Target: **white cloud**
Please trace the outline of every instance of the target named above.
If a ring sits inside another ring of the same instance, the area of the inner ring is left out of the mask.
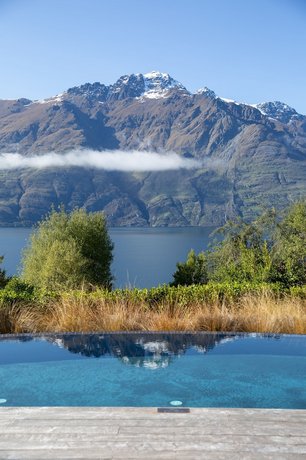
[[[202,165],[196,160],[182,157],[173,152],[164,153],[160,153],[144,151],[122,151],[118,150],[101,152],[83,149],[85,150],[75,150],[61,154],[53,152],[34,156],[24,156],[17,153],[0,153],[0,170],[7,170],[31,168],[36,169],[55,168],[78,167],[100,169],[112,171],[123,171],[127,172],[138,171],[158,171],[199,168]]]

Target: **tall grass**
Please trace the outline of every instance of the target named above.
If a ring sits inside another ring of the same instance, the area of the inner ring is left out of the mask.
[[[100,296],[95,296],[67,294],[56,300],[49,300],[44,306],[40,305],[13,304],[4,306],[0,309],[0,333],[71,332],[110,331],[168,331],[172,330],[183,331],[228,331],[306,334],[306,299],[287,295],[280,297],[270,292],[243,294],[239,299],[229,300],[196,301],[192,303],[184,304],[162,300],[152,305],[145,301],[134,302],[130,299],[119,298],[104,298]]]

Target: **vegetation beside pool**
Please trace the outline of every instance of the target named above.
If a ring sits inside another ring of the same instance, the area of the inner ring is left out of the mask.
[[[0,270],[0,333],[120,330],[189,330],[294,333],[306,333],[306,200],[292,205],[281,217],[271,210],[252,222],[229,222],[218,231],[224,238],[216,240],[210,249],[197,255],[191,250],[186,261],[178,264],[171,284],[149,289],[112,289],[113,278],[110,269],[113,245],[109,238],[103,214],[99,213],[88,214],[81,209],[68,214],[62,209],[57,212],[53,210],[39,226],[24,254],[23,269],[20,278],[6,278],[5,273]]]
[[[0,333],[69,332],[136,330],[145,331],[150,330],[158,331],[179,330],[262,332],[306,334],[306,286],[291,288],[286,291],[281,290],[279,285],[253,284],[218,284],[211,283],[202,286],[172,287],[166,286],[150,289],[116,290],[112,291],[98,290],[93,292],[79,291],[64,292],[55,296],[36,297],[29,300],[5,296],[6,290],[1,292],[2,297],[0,312]]]

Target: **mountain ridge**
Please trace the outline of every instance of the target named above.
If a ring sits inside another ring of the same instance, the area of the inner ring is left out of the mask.
[[[244,105],[258,109],[263,114],[282,121],[283,120],[282,113],[293,116],[304,116],[296,111],[294,108],[283,102],[279,101],[269,101],[253,104],[245,102],[240,102],[222,97],[218,95],[214,91],[207,87],[200,88],[194,92],[190,92],[183,85],[168,74],[157,71],[153,71],[144,74],[140,73],[122,75],[114,84],[106,85],[99,82],[87,83],[69,88],[62,93],[45,99],[37,100],[32,100],[25,98],[16,99],[26,106],[37,103],[52,103],[61,102],[67,94],[67,96],[72,94],[93,96],[97,98],[102,102],[113,98],[117,94],[118,99],[126,97],[145,97],[152,98],[165,97],[169,90],[173,88],[180,89],[190,96],[198,94],[204,94],[215,99],[219,99],[227,103],[233,103],[239,105]],[[124,91],[127,87],[129,89]],[[4,101],[7,99],[0,99]]]
[[[306,195],[306,118],[287,105],[276,101],[253,105],[241,103],[222,98],[206,87],[192,94],[181,84],[165,73],[151,72],[147,74],[134,74],[122,76],[111,86],[96,82],[70,88],[62,94],[36,102],[25,98],[15,100],[0,100],[0,152],[18,153],[25,156],[41,155],[45,153],[87,149],[102,151],[106,150],[172,152],[187,158],[206,161],[206,166],[192,170],[127,173],[75,167],[51,168],[40,170],[29,169],[4,171],[0,169],[0,225],[32,225],[54,205],[64,204],[68,210],[80,205],[91,211],[103,210],[111,226],[176,226],[219,225],[229,218],[237,216],[249,219],[255,216],[263,208],[275,206],[280,208]]]

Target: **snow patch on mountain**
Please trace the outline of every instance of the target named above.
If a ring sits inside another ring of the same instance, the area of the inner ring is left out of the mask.
[[[238,102],[232,99],[230,99],[218,96],[215,92],[207,87],[203,87],[203,88],[198,89],[195,94],[197,94],[204,95],[213,99],[218,99],[224,101],[222,102],[231,103],[237,105],[244,105],[242,106],[249,105],[249,104]]]
[[[228,104],[234,104],[238,106],[246,106],[254,108],[260,111],[263,115],[275,120],[281,121],[283,123],[289,123],[294,120],[299,119],[303,115],[298,114],[295,109],[286,104],[279,101],[267,102],[256,104],[251,104],[242,102],[238,102],[234,100],[218,96],[215,92],[206,87],[197,90],[195,94],[204,95],[214,99],[218,99]]]
[[[279,101],[274,101],[270,102],[265,102],[257,104],[251,105],[256,108],[264,115],[270,118],[278,120],[284,123],[288,123],[295,119],[299,118],[300,116],[295,109],[284,103]]]
[[[170,89],[176,88],[183,91],[187,92],[186,88],[179,82],[171,77],[169,74],[157,71],[153,71],[143,75],[144,83],[144,91],[142,95],[145,98],[156,99],[168,97]]]
[[[65,93],[62,93],[57,95],[53,97],[51,97],[46,99],[38,100],[33,101],[33,103],[43,104],[56,103],[61,102],[63,100],[64,96]]]
[[[215,92],[207,87],[206,86],[202,88],[200,88],[197,90],[196,90],[195,94],[202,95],[204,95],[210,97],[214,99],[217,97]]]
[[[241,105],[241,103],[239,103],[236,101],[231,99],[225,98],[218,96],[217,97],[217,98],[227,103],[233,103],[237,105]]]

